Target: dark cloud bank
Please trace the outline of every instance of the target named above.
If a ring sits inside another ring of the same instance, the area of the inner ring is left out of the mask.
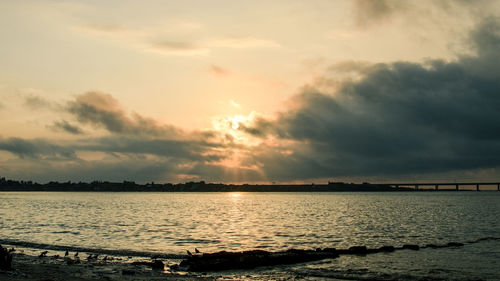
[[[463,173],[490,169],[488,176],[493,177],[500,164],[500,58],[500,26],[495,19],[487,19],[470,36],[477,55],[460,57],[454,61],[431,60],[423,64],[406,62],[370,65],[350,63],[349,69],[358,71],[361,78],[342,82],[335,92],[323,91],[323,87],[312,85],[306,87],[292,99],[294,106],[282,111],[273,119],[259,119],[240,130],[259,139],[273,139],[279,145],[270,145],[266,142],[251,147],[224,141],[213,132],[186,132],[174,126],[165,126],[138,114],[128,115],[111,95],[95,92],[80,95],[65,108],[80,126],[90,126],[108,131],[109,137],[80,139],[67,143],[56,143],[40,139],[0,138],[0,150],[8,151],[20,158],[0,169],[0,173],[16,178],[85,180],[183,181],[196,178],[212,181],[288,181],[324,178],[352,178],[375,177],[386,179],[416,175],[453,174],[459,179]],[[231,157],[236,148],[244,157],[240,168],[227,168],[217,163]],[[66,121],[60,121],[53,126],[72,134],[81,134],[83,129]],[[85,152],[102,153],[108,156],[98,161],[82,160],[78,155]],[[340,71],[334,65],[331,70]],[[31,171],[23,176],[23,171]]]
[[[66,110],[75,116],[78,121],[83,124],[89,124],[95,127],[104,129],[112,133],[140,135],[154,135],[156,136],[177,134],[174,126],[167,126],[159,125],[155,120],[144,117],[138,114],[134,114],[131,118],[121,108],[117,100],[108,94],[97,92],[88,92],[78,96],[74,102],[70,102]]]
[[[20,158],[25,159],[40,159],[42,158],[46,160],[57,159],[72,159],[75,157],[75,153],[73,149],[63,146],[52,143],[46,140],[40,139],[25,140],[25,139],[13,137],[14,138],[8,138],[6,139],[0,138],[0,150],[8,151],[16,155]]]
[[[295,99],[298,107],[281,113],[275,120],[260,119],[252,126],[245,128],[247,132],[259,137],[273,136],[298,142],[293,154],[284,156],[278,152],[267,149],[254,155],[254,161],[265,163],[267,173],[281,181],[292,175],[302,178],[359,176],[391,176],[401,174],[417,174],[455,171],[498,167],[500,163],[500,73],[498,67],[500,60],[500,44],[499,23],[489,18],[470,35],[477,52],[476,56],[461,58],[453,62],[433,60],[423,64],[403,62],[375,65],[370,68],[360,67],[363,78],[354,82],[344,82],[339,90],[333,95],[322,92],[312,86],[304,89]]]

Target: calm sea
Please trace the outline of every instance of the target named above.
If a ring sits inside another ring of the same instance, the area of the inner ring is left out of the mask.
[[[204,252],[257,249],[277,251],[291,248],[310,249],[327,247],[344,248],[357,245],[376,247],[384,245],[400,246],[404,244],[444,244],[450,242],[464,242],[485,237],[500,237],[500,192],[486,192],[330,193],[148,193],[6,192],[0,193],[0,241],[21,241],[46,246],[66,246],[93,249],[122,251],[128,254],[138,253],[183,254],[196,247]],[[337,280],[500,280],[500,240],[488,240],[458,248],[424,249],[417,251],[406,250],[362,256],[343,256],[333,259],[301,264],[222,273],[252,279],[279,279],[284,278],[318,280],[328,279]]]

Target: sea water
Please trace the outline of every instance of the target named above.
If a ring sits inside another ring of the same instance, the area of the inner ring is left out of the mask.
[[[148,193],[40,192],[0,192],[0,241],[23,242],[27,245],[41,245],[45,248],[60,246],[97,250],[113,250],[118,252],[181,255],[196,248],[203,252],[225,251],[238,251],[256,249],[280,251],[292,248],[301,249],[312,249],[328,247],[343,248],[360,245],[379,247],[384,245],[401,246],[405,244],[445,244],[449,242],[465,242],[487,237],[500,237],[500,192],[449,192],[321,193]],[[433,280],[500,280],[500,240],[487,240],[457,248],[423,249],[416,251],[406,250],[362,256],[347,256],[308,263],[222,273],[252,279],[280,279],[284,278],[318,280],[326,279]]]

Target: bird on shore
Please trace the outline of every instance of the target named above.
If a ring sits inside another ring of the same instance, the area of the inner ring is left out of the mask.
[[[87,258],[87,260],[97,260],[98,256],[98,254],[89,254]]]
[[[46,256],[48,252],[49,251],[44,251],[38,256],[41,257],[46,257]]]
[[[188,250],[186,250],[188,255],[189,256],[193,256],[193,254]]]
[[[69,253],[67,249],[65,252],[65,255],[63,256],[67,257],[69,254]]]
[[[196,247],[195,249],[195,253],[201,253]]]
[[[79,253],[77,251],[74,255],[75,258],[77,258]]]

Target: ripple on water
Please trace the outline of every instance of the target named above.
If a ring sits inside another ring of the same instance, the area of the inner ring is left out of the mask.
[[[498,194],[485,192],[461,194],[401,193],[374,194],[324,193],[243,193],[236,198],[224,193],[183,193],[179,194],[151,193],[16,193],[2,194],[0,205],[2,216],[0,234],[5,237],[16,235],[20,239],[51,243],[57,239],[69,245],[76,243],[105,246],[120,249],[131,249],[154,248],[159,250],[183,253],[184,247],[190,244],[201,246],[208,250],[220,250],[239,245],[242,250],[265,246],[271,249],[280,249],[285,245],[289,247],[345,247],[362,244],[369,246],[436,243],[445,240],[464,240],[500,233],[500,225],[495,215],[500,211]],[[79,241],[74,241],[74,235],[79,235]]]

